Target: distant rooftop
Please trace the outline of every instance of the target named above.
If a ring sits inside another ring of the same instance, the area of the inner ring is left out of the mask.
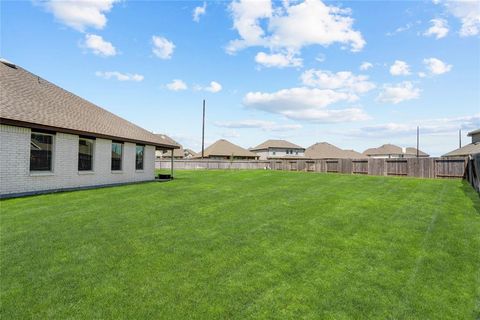
[[[270,148],[277,148],[304,149],[304,148],[300,146],[285,140],[279,140],[269,139],[255,147],[250,149],[250,150],[254,151],[255,150],[262,150]]]
[[[313,159],[334,159],[338,158],[342,159],[355,158],[365,158],[365,156],[360,153],[353,150],[344,150],[326,142],[321,142],[313,145],[307,148],[305,152],[305,157]]]

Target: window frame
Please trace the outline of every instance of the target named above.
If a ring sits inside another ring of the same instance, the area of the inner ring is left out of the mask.
[[[124,142],[118,141],[112,141],[111,146],[111,154],[110,158],[111,162],[110,168],[112,172],[121,172],[123,171],[124,153]],[[120,163],[120,169],[113,169],[113,146],[114,144],[118,144],[121,146]]]
[[[91,137],[89,137],[79,136],[78,149],[78,158],[77,169],[79,173],[87,173],[94,172],[95,168],[94,166],[95,162],[95,153],[96,142],[95,144],[96,139]],[[91,141],[92,145],[91,165],[91,168],[89,169],[82,169],[82,170],[79,168],[80,164],[80,140],[86,140]]]
[[[52,174],[54,173],[55,165],[54,167],[55,161],[55,154],[56,142],[55,140],[56,134],[52,132],[34,131],[33,129],[30,133],[30,138],[29,159],[29,173],[35,175],[39,175],[46,174],[44,175]],[[34,134],[37,135],[49,136],[52,138],[51,147],[50,168],[49,170],[32,170],[31,165],[32,150],[31,145],[32,141],[32,137]]]
[[[135,147],[135,170],[140,172],[144,170],[145,162],[145,145],[140,144],[136,144]],[[143,151],[142,152],[142,164],[141,168],[138,168],[137,165],[137,158],[138,154],[137,152],[137,148],[138,148],[141,147]]]

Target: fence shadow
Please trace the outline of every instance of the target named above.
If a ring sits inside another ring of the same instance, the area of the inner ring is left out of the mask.
[[[471,201],[473,206],[475,209],[477,214],[480,215],[480,199],[479,194],[477,194],[473,187],[465,180],[462,180],[461,188],[462,190],[467,196]]]

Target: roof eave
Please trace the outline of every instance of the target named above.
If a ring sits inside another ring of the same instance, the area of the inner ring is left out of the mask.
[[[113,136],[91,132],[84,131],[73,129],[52,126],[22,121],[0,117],[0,124],[9,125],[28,128],[33,129],[45,130],[49,131],[66,133],[70,134],[92,136],[92,137],[108,139],[109,140],[121,140],[127,142],[144,144],[166,149],[179,149],[180,147],[176,145],[163,144],[154,142],[128,138],[126,137]]]

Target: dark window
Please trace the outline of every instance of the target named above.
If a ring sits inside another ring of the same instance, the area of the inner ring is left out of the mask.
[[[80,171],[89,171],[93,170],[93,148],[94,144],[93,140],[89,139],[81,138],[79,140],[78,169]]]
[[[53,142],[53,136],[51,135],[39,133],[33,133],[32,131],[31,138],[30,166],[30,171],[52,171]]]
[[[136,145],[136,170],[143,170],[144,166],[144,151],[145,147],[141,145]]]
[[[114,171],[122,170],[122,161],[123,145],[122,143],[114,142],[112,144],[112,149],[111,166],[111,170]]]

